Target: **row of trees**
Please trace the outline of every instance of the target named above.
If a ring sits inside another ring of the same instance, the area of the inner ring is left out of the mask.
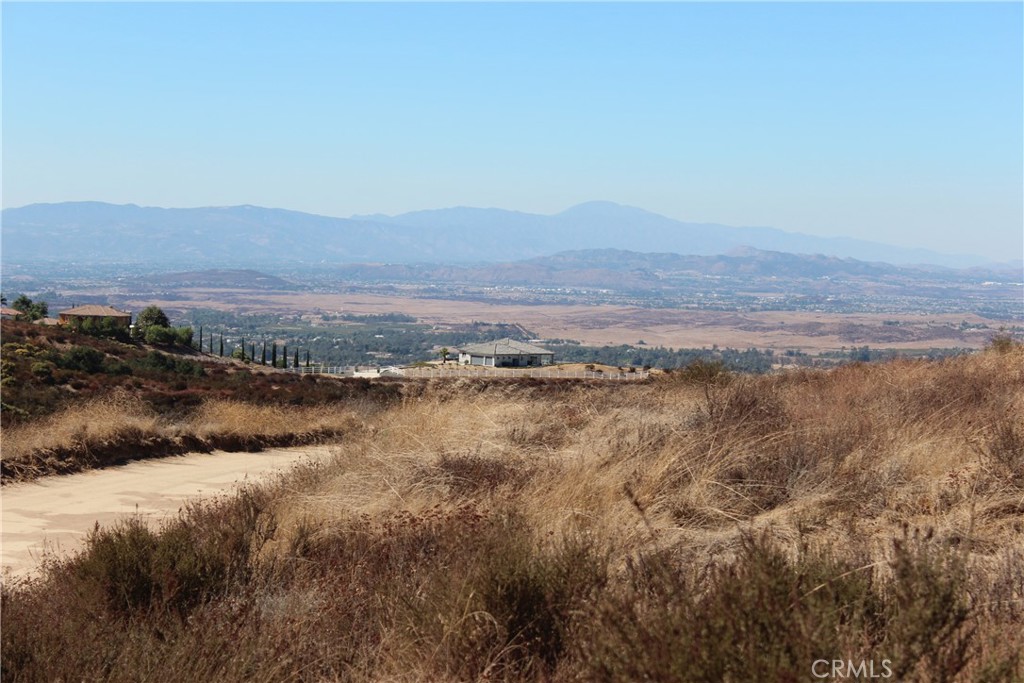
[[[204,336],[203,328],[200,324],[198,344],[194,344],[194,332],[192,326],[173,327],[168,316],[160,307],[153,305],[140,311],[130,332],[113,318],[105,318],[98,320],[86,319],[74,325],[76,331],[96,336],[111,338],[126,342],[133,340],[160,346],[179,346],[192,347],[202,351],[206,341],[208,353],[214,354],[214,335]],[[267,342],[263,340],[259,364],[273,367],[284,368],[300,366],[300,351],[296,348],[289,364],[287,344],[283,346],[279,359],[277,343],[270,343],[269,364]],[[43,301],[35,302],[25,295],[20,295],[12,304],[13,308],[19,311],[18,319],[31,323],[48,315],[48,304]],[[248,362],[256,362],[256,344],[251,342],[247,353],[244,339],[237,345],[229,356]],[[222,333],[218,345],[219,356],[225,356],[225,341]],[[307,348],[305,352],[305,366],[309,367],[311,363],[310,352]],[[7,305],[6,297],[0,296],[0,304]]]
[[[277,343],[273,341],[270,343],[268,363],[268,345],[266,340],[260,341],[260,355],[257,360],[257,343],[252,341],[247,345],[243,337],[230,353],[229,357],[248,362],[258,363],[261,365],[286,369],[290,367],[295,368],[300,367],[301,362],[299,349],[295,349],[293,356],[289,359],[287,344],[283,345],[279,356]],[[206,351],[212,355],[214,351],[215,335],[211,332],[208,336],[204,334],[203,326],[200,324],[197,350],[203,351],[206,343]],[[217,342],[218,356],[225,357],[225,339],[222,332]],[[304,366],[309,368],[312,362],[308,348],[305,352]]]

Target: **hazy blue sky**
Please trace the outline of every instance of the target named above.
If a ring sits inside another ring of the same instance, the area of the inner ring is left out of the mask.
[[[465,205],[554,213],[586,200],[602,199],[640,206],[678,219],[776,227],[816,234],[845,235],[1004,259],[1020,258],[1024,249],[1024,20],[1021,3],[581,4],[203,4],[21,4],[3,3],[3,206],[85,199],[177,207],[249,203],[340,216]]]

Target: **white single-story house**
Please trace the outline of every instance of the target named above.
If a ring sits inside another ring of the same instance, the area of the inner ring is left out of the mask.
[[[553,364],[553,352],[532,344],[515,341],[507,338],[498,341],[482,343],[467,346],[459,349],[459,364],[498,367],[527,367]]]

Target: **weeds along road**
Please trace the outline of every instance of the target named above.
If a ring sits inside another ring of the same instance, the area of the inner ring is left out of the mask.
[[[70,553],[80,548],[87,534],[97,522],[106,526],[121,518],[137,515],[154,525],[176,514],[187,500],[232,491],[237,484],[254,481],[304,460],[327,457],[329,446],[269,449],[259,453],[202,453],[133,462],[123,466],[52,477],[3,487],[0,526],[0,559],[4,580],[31,575],[45,552]]]

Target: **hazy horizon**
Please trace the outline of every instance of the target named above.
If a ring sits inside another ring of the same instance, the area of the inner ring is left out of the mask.
[[[3,4],[3,208],[78,200],[169,207],[257,205],[339,217],[461,207],[495,208],[549,215],[594,199],[633,206],[683,222],[760,226],[824,237],[842,236],[950,253],[977,254],[1005,263],[1024,255],[1024,46],[1021,4],[773,4],[477,4],[241,3],[233,4]]]

